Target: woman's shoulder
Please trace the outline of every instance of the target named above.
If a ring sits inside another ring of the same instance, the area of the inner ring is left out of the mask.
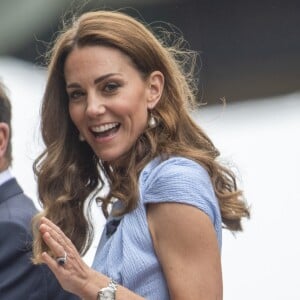
[[[193,206],[205,212],[210,218],[218,233],[218,239],[221,246],[221,219],[218,201],[216,197],[211,178],[205,168],[200,164],[190,159],[182,157],[171,157],[164,160],[160,158],[157,158],[149,163],[144,169],[144,173],[140,179],[141,188],[140,193],[141,201],[144,205],[165,202],[174,202]]]
[[[209,175],[206,170],[202,165],[195,161],[191,159],[179,156],[172,156],[167,158],[161,157],[157,157],[148,163],[143,170],[140,177],[140,183],[145,184],[151,184],[151,182],[159,180],[174,179],[178,178],[181,179],[194,177],[198,179],[206,180],[210,181]]]
[[[210,195],[210,197],[214,197],[214,192],[210,176],[209,175],[205,168],[198,163],[188,158],[174,156],[166,159],[159,157],[156,158],[145,167],[140,177],[140,191],[145,201],[156,198],[161,199],[173,199],[173,200],[190,197],[188,198],[199,198],[200,195]]]

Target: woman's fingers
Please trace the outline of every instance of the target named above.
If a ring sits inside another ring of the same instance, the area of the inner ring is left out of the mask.
[[[43,239],[51,251],[57,264],[61,266],[67,266],[65,265],[71,266],[71,261],[78,260],[82,260],[78,252],[73,244],[70,239],[66,237],[59,227],[54,224],[49,220],[45,218],[41,221],[40,229]]]
[[[59,243],[64,244],[70,244],[70,240],[65,235],[60,228],[48,219],[44,217],[42,217],[41,220],[41,226],[44,225],[46,225],[45,230],[48,230],[51,234]]]
[[[59,279],[60,276],[59,275],[60,272],[64,272],[64,268],[60,268],[62,267],[58,264],[57,264],[56,260],[51,257],[47,252],[43,252],[42,255],[42,259],[44,263],[48,265],[48,266],[58,279]]]
[[[57,241],[52,231],[49,230],[46,226],[47,225],[41,225],[41,230],[43,230],[42,235],[44,241],[51,250],[52,251],[54,256],[57,257],[63,256],[65,251],[66,251],[64,243],[62,246],[62,243]]]
[[[43,238],[46,243],[56,256],[63,256],[65,251],[71,252],[75,251],[77,252],[76,248],[75,247],[69,238],[62,232],[60,228],[53,223],[48,219],[44,217],[41,220],[40,231],[43,236]],[[44,236],[46,233],[50,235],[48,238],[47,234],[44,239]]]
[[[52,253],[42,252],[42,259],[48,266],[55,275],[63,287],[64,288],[69,291],[79,295],[82,288],[89,280],[91,270],[84,262],[70,239],[63,233],[59,227],[54,224],[48,219],[43,217],[41,220],[40,231],[43,239]]]

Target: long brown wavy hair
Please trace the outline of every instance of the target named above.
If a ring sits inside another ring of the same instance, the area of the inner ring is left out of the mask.
[[[237,187],[235,176],[231,170],[220,164],[217,160],[219,153],[209,138],[190,117],[189,112],[197,102],[195,98],[197,83],[193,77],[198,53],[182,48],[184,41],[181,37],[168,46],[161,35],[158,39],[148,26],[121,12],[98,11],[85,13],[60,33],[53,46],[48,67],[48,78],[42,104],[41,119],[42,136],[46,147],[44,152],[35,160],[34,169],[38,183],[39,198],[44,210],[35,217],[34,226],[35,239],[34,248],[35,262],[39,262],[39,256],[46,248],[37,229],[38,221],[42,215],[46,216],[59,226],[73,242],[82,255],[88,250],[93,236],[91,223],[85,209],[85,202],[93,192],[103,189],[105,179],[109,186],[109,192],[100,199],[104,215],[108,216],[108,205],[112,199],[120,199],[124,205],[124,210],[118,213],[125,214],[136,208],[138,200],[138,179],[141,171],[147,163],[155,157],[183,156],[199,163],[208,171],[220,206],[224,227],[234,231],[241,230],[241,217],[249,217],[249,212],[244,200],[243,194]],[[80,142],[78,138],[79,133],[70,118],[68,110],[68,97],[66,93],[64,74],[64,64],[67,56],[76,47],[95,46],[102,45],[116,48],[128,55],[141,75],[146,79],[153,71],[158,70],[163,73],[165,81],[164,89],[160,100],[151,113],[159,120],[159,125],[153,129],[147,128],[135,143],[130,151],[113,163],[99,160],[86,142]]]

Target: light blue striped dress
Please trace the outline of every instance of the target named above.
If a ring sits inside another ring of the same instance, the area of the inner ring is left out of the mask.
[[[147,223],[146,212],[146,204],[150,203],[169,202],[177,202],[192,205],[198,208],[207,214],[210,218],[215,228],[216,236],[221,250],[222,230],[220,211],[210,179],[207,172],[203,167],[191,160],[180,157],[172,157],[163,161],[158,158],[151,161],[140,174],[139,183],[140,198],[138,207],[133,211],[123,216],[113,236],[107,237],[105,229],[104,231],[95,256],[93,264],[94,269],[105,274],[124,286],[149,300],[168,300],[169,296],[167,284],[159,262],[155,253]],[[109,217],[107,221],[110,222],[115,218]],[[118,201],[116,205],[120,205]]]

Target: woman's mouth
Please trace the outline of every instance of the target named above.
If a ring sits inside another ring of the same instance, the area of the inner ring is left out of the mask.
[[[107,137],[116,133],[118,130],[121,124],[116,122],[112,123],[109,123],[97,126],[94,126],[90,128],[90,129],[92,133],[96,138],[100,138]]]

